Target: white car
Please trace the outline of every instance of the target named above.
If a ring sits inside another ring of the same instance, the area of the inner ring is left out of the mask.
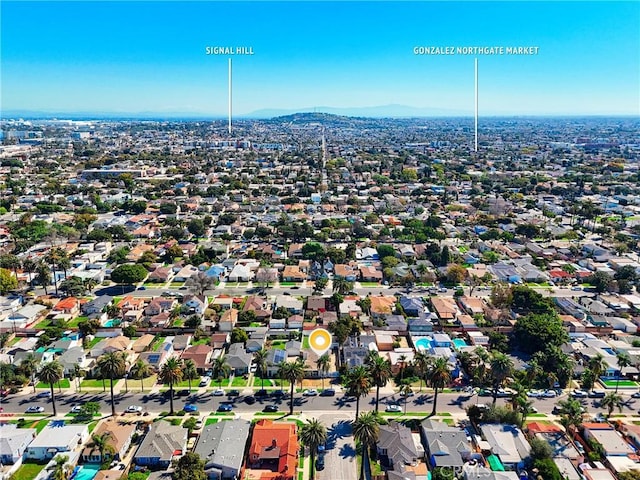
[[[217,389],[213,391],[213,396],[223,396],[225,393],[224,389],[218,388]]]
[[[211,380],[211,377],[207,376],[202,376],[199,383],[199,387],[206,387],[210,384]]]
[[[544,398],[555,398],[557,395],[555,391],[551,390],[545,390],[542,394],[541,396]]]
[[[587,398],[588,396],[588,392],[584,390],[580,390],[576,389],[571,392],[571,396],[574,398]]]
[[[316,396],[318,395],[318,391],[315,389],[308,389],[303,391],[303,396]]]
[[[44,412],[44,408],[40,406],[31,406],[26,409],[26,413],[40,413]]]
[[[78,413],[82,410],[82,406],[80,405],[76,405],[71,408],[70,413]]]
[[[397,413],[401,413],[402,412],[402,408],[398,405],[394,404],[390,404],[385,407],[385,412]]]
[[[541,392],[538,390],[532,390],[528,392],[527,391],[527,396],[531,398],[539,398],[542,396],[542,392]]]
[[[141,406],[131,405],[124,411],[127,413],[135,413],[142,412],[142,408]]]

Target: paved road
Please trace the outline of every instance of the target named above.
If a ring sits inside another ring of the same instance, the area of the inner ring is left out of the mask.
[[[277,404],[281,411],[288,411],[289,399],[271,398],[259,398],[254,405],[249,405],[244,402],[244,396],[230,398],[226,396],[216,397],[210,392],[198,393],[194,391],[193,395],[174,398],[174,410],[179,410],[187,403],[195,404],[200,411],[208,412],[216,410],[222,402],[233,403],[235,412],[259,412],[268,404]],[[352,415],[355,411],[355,401],[342,396],[330,397],[304,397],[297,393],[294,398],[294,411],[304,411],[308,416],[316,412],[333,411]],[[167,391],[152,394],[132,393],[122,393],[115,396],[116,412],[123,412],[129,405],[141,405],[146,412],[157,413],[169,410],[169,400]],[[59,414],[68,413],[73,406],[90,401],[100,402],[102,412],[109,413],[111,409],[108,393],[97,392],[93,393],[64,393],[60,394],[56,393],[56,402]],[[460,393],[444,393],[439,395],[437,411],[463,415],[466,407],[473,404],[482,403],[488,404],[492,401],[491,397],[481,397]],[[46,412],[52,412],[50,399],[37,397],[31,393],[20,395],[12,395],[0,401],[5,413],[23,413],[30,405],[39,405],[44,407]],[[431,393],[417,393],[407,401],[407,412],[427,413],[431,411],[433,398]],[[568,397],[566,393],[556,398],[532,399],[533,403],[540,413],[550,413],[558,401]],[[632,399],[629,392],[621,392],[626,401],[621,413],[634,415],[640,408],[640,399]],[[598,399],[582,399],[588,413],[596,413],[602,411]],[[381,394],[380,403],[382,411],[387,402],[399,402],[404,407],[399,395]],[[372,394],[360,400],[361,410],[373,409],[376,397]],[[504,404],[506,399],[498,399],[499,404]]]

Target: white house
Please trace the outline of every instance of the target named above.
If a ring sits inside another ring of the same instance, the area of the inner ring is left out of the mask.
[[[88,425],[84,424],[76,425],[65,425],[63,421],[51,421],[31,443],[27,448],[25,454],[25,458],[40,461],[53,458],[59,452],[68,452],[83,444],[89,437]]]

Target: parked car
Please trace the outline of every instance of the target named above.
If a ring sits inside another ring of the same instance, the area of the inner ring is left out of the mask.
[[[402,408],[399,405],[395,404],[390,404],[385,407],[385,412],[400,413],[402,412]]]
[[[544,390],[546,391],[542,392],[542,397],[545,398],[554,398],[557,396],[555,391],[553,390]]]
[[[199,383],[199,387],[206,387],[210,384],[211,380],[211,377],[207,376],[202,376]]]
[[[80,405],[75,405],[70,409],[70,413],[78,413],[82,410],[82,406]]]
[[[316,396],[318,395],[318,391],[315,389],[307,389],[303,391],[303,396]]]
[[[634,392],[631,396],[631,398],[638,399],[636,398],[640,398],[640,392]]]
[[[225,393],[223,389],[221,388],[217,388],[217,389],[213,391],[213,396],[223,396]]]
[[[186,412],[196,412],[198,409],[197,405],[193,404],[186,404],[183,409]]]
[[[588,391],[576,389],[571,392],[571,396],[574,398],[587,398],[589,395]]]
[[[254,394],[256,398],[267,397],[269,394],[267,390],[266,390],[263,389],[258,391]]]
[[[590,391],[588,396],[591,398],[602,398],[606,396],[606,394],[605,390],[599,389],[594,389]]]
[[[183,397],[181,396],[186,396],[190,395],[190,391],[187,389],[183,389],[176,392],[176,396]]]
[[[330,388],[326,389],[325,389],[320,392],[320,396],[328,396],[332,397],[335,396],[336,392],[334,389]]]
[[[283,398],[287,396],[287,392],[286,394],[283,390],[276,390],[272,392],[272,396],[276,398]]]
[[[218,412],[231,412],[233,408],[233,405],[229,403],[223,403],[219,405],[217,409]]]
[[[199,417],[195,424],[195,429],[197,430],[201,429],[204,425],[204,423],[205,417]]]
[[[130,406],[126,408],[125,413],[135,413],[142,412],[142,408],[141,406],[131,405]]]
[[[31,406],[26,409],[26,413],[40,413],[44,412],[44,408],[41,406],[37,406],[33,405],[35,406]]]
[[[278,406],[276,405],[267,405],[263,408],[263,412],[277,412],[278,410]]]
[[[254,396],[250,395],[244,398],[245,403],[246,403],[250,405],[254,404],[256,402],[256,398]]]
[[[232,389],[228,391],[227,394],[228,397],[236,397],[240,395],[240,391],[236,389]]]
[[[51,396],[51,392],[47,390],[47,391],[40,392],[35,396],[38,398],[50,398]]]

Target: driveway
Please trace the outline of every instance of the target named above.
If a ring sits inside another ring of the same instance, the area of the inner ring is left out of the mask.
[[[323,424],[327,426],[327,440],[325,458],[325,469],[316,473],[319,480],[357,480],[358,474],[357,467],[355,446],[351,430],[351,416],[337,414],[339,415],[321,415],[319,419]]]

